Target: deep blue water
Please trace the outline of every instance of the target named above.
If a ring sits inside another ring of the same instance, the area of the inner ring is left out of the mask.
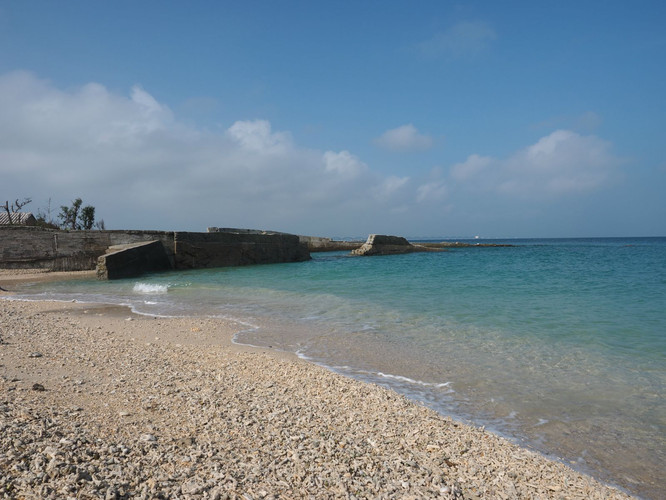
[[[167,273],[130,280],[102,282],[84,280],[28,286],[24,292],[29,297],[128,304],[140,313],[168,315],[217,315],[240,319],[245,324],[236,341],[288,350],[345,374],[391,387],[442,412],[488,426],[524,444],[563,458],[592,473],[650,497],[666,493],[662,478],[666,476],[666,402],[666,238],[609,238],[491,241],[515,246],[459,248],[445,252],[362,258],[339,252],[315,254],[310,262]]]

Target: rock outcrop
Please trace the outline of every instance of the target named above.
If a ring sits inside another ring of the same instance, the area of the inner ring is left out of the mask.
[[[359,248],[352,251],[352,255],[363,256],[384,255],[403,254],[417,252],[437,252],[443,250],[436,248],[430,248],[418,245],[411,244],[408,240],[403,237],[384,235],[371,234],[363,245]]]

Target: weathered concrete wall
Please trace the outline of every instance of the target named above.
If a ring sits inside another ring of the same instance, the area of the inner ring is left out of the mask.
[[[127,245],[121,245],[121,248],[113,252],[105,254],[99,257],[97,263],[97,278],[103,280],[126,278],[138,276],[147,273],[165,271],[173,268],[173,264],[170,260],[161,241],[155,240],[150,242]]]
[[[311,258],[307,246],[300,243],[298,236],[281,233],[248,232],[244,233],[207,233],[144,231],[66,231],[28,227],[11,226],[0,228],[0,268],[41,268],[59,271],[95,269],[99,257],[106,253],[110,246],[160,241],[172,268],[198,268],[301,261]]]
[[[41,268],[55,271],[90,270],[95,268],[98,257],[105,253],[108,247],[115,245],[137,243],[152,240],[158,240],[162,242],[169,258],[173,263],[173,232],[147,231],[66,231],[34,227],[7,226],[0,228],[0,268]]]
[[[244,233],[216,232],[209,233],[179,232],[175,235],[175,262],[176,268],[203,268],[300,261],[308,260],[310,256],[306,246],[300,243],[298,236],[282,233],[270,233],[248,232]]]
[[[346,251],[357,249],[365,242],[362,241],[350,241],[334,240],[330,238],[321,237],[305,236],[300,235],[299,238],[301,242],[306,244],[310,252]]]
[[[336,240],[326,237],[299,235],[299,239],[302,244],[305,244],[310,252],[346,251],[358,249],[365,241],[348,241]],[[277,234],[290,235],[290,233],[285,233],[267,230],[246,229],[232,228],[208,227],[206,232],[213,233],[227,233],[250,234]]]

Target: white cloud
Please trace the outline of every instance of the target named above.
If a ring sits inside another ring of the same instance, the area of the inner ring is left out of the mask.
[[[426,175],[382,174],[349,150],[314,150],[299,146],[288,131],[276,130],[267,120],[239,120],[220,132],[198,129],[185,123],[147,91],[136,85],[125,96],[94,82],[66,91],[25,71],[0,75],[0,200],[32,197],[32,210],[43,209],[50,197],[54,208],[77,197],[94,206],[109,228],[126,228],[203,230],[208,226],[267,228],[327,236],[336,235],[363,236],[371,232],[436,234],[456,230],[465,235],[466,220],[501,220],[503,212],[495,207],[509,199],[515,213],[544,201],[593,191],[607,185],[621,161],[613,155],[611,144],[597,137],[560,129],[502,159],[474,154],[447,171],[436,167]],[[431,140],[409,125],[383,135],[396,148],[424,147]]]
[[[166,109],[162,106],[149,94],[139,85],[134,85],[131,90],[131,97],[132,101],[140,105],[140,107],[147,115],[158,114]],[[91,85],[103,92],[103,87],[93,84]]]
[[[477,175],[492,163],[492,158],[488,157],[484,157],[476,154],[471,154],[465,162],[459,163],[453,166],[451,170],[451,176],[457,180],[462,181]]]
[[[432,147],[433,141],[431,137],[420,133],[413,124],[407,124],[394,129],[388,130],[375,140],[375,144],[383,148],[395,151],[405,151],[424,150]]]
[[[410,177],[389,176],[380,184],[376,186],[373,192],[376,199],[380,200],[384,200],[389,198],[406,186],[410,179]]]
[[[476,189],[529,198],[552,197],[593,191],[605,185],[612,177],[621,160],[612,154],[610,143],[592,135],[584,136],[568,130],[558,130],[542,138],[532,145],[520,150],[503,160],[476,155],[472,155],[464,162],[451,167],[451,178]]]
[[[328,151],[323,154],[323,159],[325,166],[325,171],[340,175],[342,178],[347,179],[355,178],[367,169],[367,165],[360,161],[358,158],[347,151],[342,151],[338,153],[332,151]]]
[[[454,59],[473,57],[484,51],[497,36],[493,28],[485,22],[479,21],[464,21],[456,24],[447,30],[436,34],[430,39],[424,42],[420,43],[417,47],[422,55],[429,58],[446,57]]]
[[[236,121],[227,131],[228,136],[238,143],[245,149],[257,151],[286,152],[292,147],[291,134],[284,132],[272,132],[270,123],[265,120],[256,120],[252,121]]]
[[[368,221],[383,214],[401,183],[371,170],[363,161],[349,151],[320,151],[297,147],[288,131],[275,131],[267,120],[240,120],[221,133],[199,130],[180,122],[168,108],[139,86],[134,86],[127,96],[115,93],[94,82],[66,92],[27,72],[13,72],[0,77],[0,196],[7,199],[26,196],[33,197],[33,211],[43,207],[50,197],[56,207],[78,196],[95,206],[109,227],[203,230],[208,225],[271,228],[327,235],[342,225],[353,235],[372,231]],[[378,191],[385,194],[381,201],[371,196]]]

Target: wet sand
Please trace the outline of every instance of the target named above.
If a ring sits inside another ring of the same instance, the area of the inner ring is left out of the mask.
[[[132,498],[136,497],[235,498],[631,498],[624,493],[535,452],[520,447],[489,432],[454,421],[383,388],[349,379],[283,353],[236,346],[230,342],[239,325],[227,320],[200,318],[156,318],[134,315],[124,307],[68,303],[0,300],[0,492],[12,498]],[[12,287],[21,280],[62,279],[58,274],[0,272],[0,298],[10,298]]]

